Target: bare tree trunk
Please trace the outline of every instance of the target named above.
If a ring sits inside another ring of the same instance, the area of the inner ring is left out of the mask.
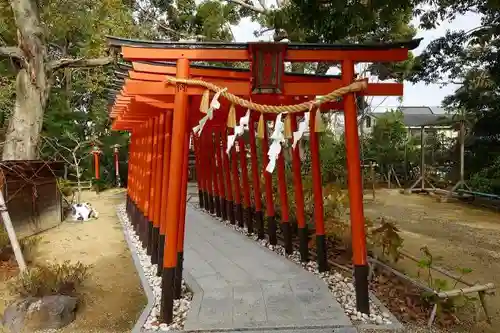
[[[40,86],[33,82],[26,69],[22,68],[17,75],[16,86],[16,101],[13,114],[10,120],[6,136],[6,141],[4,146],[2,160],[32,160],[37,159],[38,155],[37,150],[40,132],[42,127],[44,110],[46,102],[47,89],[47,85],[45,81],[40,82]],[[45,77],[45,72],[42,70],[38,75]]]
[[[6,135],[6,141],[3,152],[3,160],[37,159],[37,146],[43,119],[43,115],[49,91],[49,85],[45,67],[46,55],[46,49],[43,38],[43,30],[41,25],[36,1],[28,0],[10,0],[18,31],[18,47],[20,51],[19,58],[21,67],[17,76],[16,87],[16,102]]]

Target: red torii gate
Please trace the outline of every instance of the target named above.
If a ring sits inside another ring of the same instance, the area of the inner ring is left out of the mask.
[[[325,95],[337,89],[349,86],[341,101],[319,104],[317,110],[344,109],[355,283],[358,311],[369,313],[369,305],[367,276],[368,270],[365,238],[355,94],[374,95],[403,95],[403,85],[398,83],[381,83],[355,82],[354,66],[355,62],[386,62],[407,60],[409,49],[416,48],[421,40],[413,40],[408,42],[365,45],[334,45],[267,43],[188,43],[140,41],[109,37],[109,44],[120,48],[124,59],[133,62],[109,115],[114,119],[113,128],[132,131],[130,149],[127,209],[154,263],[158,263],[163,282],[162,299],[162,319],[169,324],[172,320],[173,299],[180,296],[180,282],[182,275],[184,224],[186,204],[188,155],[190,130],[205,115],[200,110],[200,103],[205,97],[207,88],[202,82],[216,84],[210,91],[217,92],[224,88],[233,95],[240,96],[255,103],[275,105],[295,105],[309,100],[316,95]],[[247,225],[249,232],[254,231],[253,216],[259,238],[264,238],[263,204],[260,191],[259,171],[255,141],[255,121],[259,120],[259,124],[274,121],[278,112],[268,113],[251,111],[249,127],[253,198],[252,208],[245,142],[237,139],[239,152],[233,147],[228,158],[220,145],[226,145],[226,121],[243,117],[246,109],[229,102],[225,93],[220,108],[206,124],[200,137],[193,136],[196,156],[200,206],[240,226]],[[314,215],[319,270],[324,272],[327,268],[323,216],[323,203],[317,131],[314,120],[317,111],[314,107],[311,111],[310,132],[314,201],[315,206]],[[307,237],[301,179],[299,150],[295,147],[292,151],[292,167],[302,261],[308,260]],[[297,62],[315,62],[320,61],[341,62],[342,76],[318,76],[284,73],[284,61]],[[292,247],[283,154],[277,158],[278,188],[281,207],[281,224],[287,253],[292,253]],[[277,244],[271,173],[264,171],[265,208],[270,244]],[[191,65],[191,61],[243,61],[252,63],[250,70]],[[263,170],[268,162],[267,155],[268,140],[267,131],[259,128],[263,141]],[[297,130],[297,117],[307,109],[286,116],[292,131]],[[241,185],[238,169],[238,156],[241,172]],[[167,198],[167,204],[161,204],[161,198]]]

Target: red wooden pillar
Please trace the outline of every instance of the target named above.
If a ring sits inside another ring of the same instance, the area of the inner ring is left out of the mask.
[[[224,173],[225,177],[226,189],[226,196],[227,210],[228,218],[231,224],[235,224],[235,213],[234,209],[235,209],[233,198],[233,185],[231,179],[231,170],[230,165],[229,156],[226,152],[227,142],[227,130],[222,132],[222,153]]]
[[[328,269],[327,260],[327,254],[324,223],[324,213],[322,189],[322,183],[319,150],[319,136],[315,129],[315,113],[321,111],[312,109],[310,119],[310,138],[311,160],[312,177],[313,185],[314,207],[314,215],[316,235],[316,245],[318,269],[321,273]]]
[[[134,143],[137,138],[137,133],[134,128],[130,133],[130,139],[128,147],[128,159],[127,164],[128,162],[127,175],[127,215],[132,223],[132,218],[134,202],[133,203],[134,193],[134,163]]]
[[[204,193],[203,175],[200,158],[199,143],[199,139],[196,135],[192,135],[194,154],[195,154],[196,176],[197,183],[198,189],[198,194],[199,204],[200,208],[204,209],[204,196],[203,191]]]
[[[213,128],[205,129],[210,131],[210,147],[209,145],[210,153],[211,176],[212,178],[214,191],[213,198],[215,206],[215,213],[217,217],[221,218],[222,214],[220,196],[219,172],[216,162],[217,151],[216,148],[216,133]]]
[[[150,200],[148,214],[148,219],[147,228],[145,231],[145,241],[147,248],[147,254],[150,255],[152,254],[152,245],[151,243],[153,230],[153,226],[155,218],[155,203],[157,195],[157,185],[155,181],[156,180],[157,170],[158,144],[158,138],[159,118],[155,117],[153,120],[152,138],[151,139],[152,143],[151,152],[151,169],[150,184],[149,188],[150,194],[149,196]]]
[[[158,252],[158,267],[157,276],[162,276],[163,269],[164,253],[168,216],[167,207],[167,200],[170,176],[170,161],[172,142],[173,111],[167,109],[165,117],[165,128],[163,140],[164,139],[162,168],[161,195],[162,200],[160,214]]]
[[[265,180],[266,207],[266,218],[268,226],[268,231],[269,241],[271,245],[277,245],[277,234],[276,236],[277,226],[275,217],[275,213],[273,197],[272,174],[266,171],[265,170],[269,162],[268,151],[269,144],[267,126],[267,122],[266,122],[263,141],[262,150],[262,154],[263,163],[262,167]]]
[[[117,144],[113,146],[114,161],[115,171],[115,179],[116,185],[117,187],[121,187],[120,173],[119,168],[119,144],[118,146]]]
[[[210,148],[212,144],[212,139],[211,132],[208,130],[202,134],[204,143],[203,144],[204,156],[205,162],[205,166],[206,170],[205,170],[207,189],[208,197],[207,195],[208,205],[208,210],[211,214],[215,214],[215,202],[214,198],[213,177],[213,173],[211,164],[212,160],[211,152]]]
[[[227,209],[226,193],[225,184],[225,179],[224,172],[225,172],[223,164],[223,156],[221,134],[221,130],[222,129],[218,128],[215,134],[215,148],[217,168],[218,173],[219,193],[220,208],[223,221],[224,220],[228,220]]]
[[[264,221],[262,209],[262,202],[260,188],[259,168],[257,158],[257,151],[255,139],[255,122],[250,118],[249,127],[250,149],[251,158],[252,182],[253,189],[254,191],[255,217],[258,239],[263,239],[265,235]]]
[[[292,149],[292,159],[293,181],[296,206],[296,215],[298,227],[299,245],[299,250],[302,262],[307,262],[309,259],[308,236],[308,230],[307,225],[305,222],[305,217],[304,198],[302,181],[299,145],[296,145],[295,149]],[[293,113],[291,116],[291,126],[292,132],[297,131],[297,116]]]
[[[284,151],[283,153],[283,149],[279,154],[277,162],[278,190],[280,199],[281,213],[281,223],[282,233],[284,238],[284,242],[285,252],[292,255],[293,251],[292,236],[289,218],[289,213],[288,200],[286,179],[285,170]]]
[[[208,148],[207,149],[209,137],[208,131],[204,132],[206,133],[202,133],[202,147],[201,145],[203,160],[203,166],[205,178],[206,195],[205,202],[206,203],[205,207],[206,211],[210,213],[214,213],[215,209],[213,200],[212,196],[213,186],[211,179],[211,171],[209,162],[210,158]]]
[[[93,153],[94,166],[95,174],[95,179],[98,180],[100,179],[100,175],[99,156],[101,152],[97,146],[94,146],[93,149],[92,153]]]
[[[144,195],[145,199],[144,216],[140,234],[140,238],[142,243],[143,248],[147,248],[148,233],[152,211],[151,188],[151,180],[153,176],[153,161],[154,141],[155,119],[151,117],[148,121],[146,146],[146,167],[145,165],[146,176],[144,180]]]
[[[187,130],[188,96],[185,84],[178,83],[176,86],[176,91],[174,103],[174,110],[172,136],[172,143],[170,163],[167,203],[167,215],[168,217],[166,235],[162,279],[161,316],[164,322],[170,324],[173,319],[174,283],[175,271],[177,264],[177,238],[179,226],[180,207],[186,203],[186,198],[181,198],[182,178],[178,176],[182,174],[185,135]],[[177,78],[189,78],[189,60],[185,59],[177,59]]]
[[[240,180],[239,182],[238,165],[236,147],[236,145],[234,145],[231,150],[231,162],[232,182],[234,190],[234,196],[235,216],[235,220],[241,228],[243,226],[242,205],[241,201]]]
[[[138,172],[139,176],[138,181],[138,199],[139,213],[137,217],[137,222],[136,231],[137,235],[140,235],[142,228],[142,222],[144,218],[145,198],[144,193],[144,180],[146,177],[146,156],[145,152],[147,145],[147,138],[146,134],[148,121],[146,120],[141,127],[141,138],[140,142],[138,146],[139,150],[138,157]],[[143,181],[140,181],[141,178]]]
[[[155,184],[155,192],[158,194],[155,196],[154,209],[154,214],[153,227],[151,237],[151,258],[152,264],[158,264],[158,251],[161,217],[162,193],[162,181],[164,169],[163,166],[163,161],[164,153],[166,124],[165,123],[166,113],[162,112],[159,117],[159,121],[157,133],[157,145],[156,174],[154,182]]]
[[[248,233],[251,234],[253,233],[253,218],[251,210],[250,197],[250,188],[249,183],[248,172],[245,143],[242,137],[238,140],[239,150],[240,164],[241,174],[243,189],[243,221],[246,222]]]
[[[186,203],[188,183],[189,155],[190,130],[186,130],[184,140],[184,152],[182,165],[183,167],[181,177],[181,197],[185,200],[181,200],[178,235],[177,238],[177,263],[174,280],[174,299],[181,299],[182,289],[183,262],[184,256],[183,257],[185,230],[186,214]],[[189,112],[186,112],[186,123],[189,124]]]
[[[347,159],[348,181],[352,242],[356,299],[357,310],[363,313],[369,314],[368,272],[367,252],[366,245],[365,224],[363,210],[363,200],[361,170],[359,148],[359,140],[355,96],[352,92],[344,96],[345,130],[345,139]],[[342,76],[343,84],[351,84],[354,80],[354,62],[345,60],[342,63]]]

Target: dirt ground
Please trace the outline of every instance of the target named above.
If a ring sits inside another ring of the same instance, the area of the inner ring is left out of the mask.
[[[99,213],[99,218],[85,222],[66,221],[58,227],[41,234],[42,239],[37,248],[36,261],[41,262],[45,261],[58,262],[69,260],[73,262],[80,261],[85,264],[92,265],[89,278],[85,281],[81,291],[83,301],[78,311],[76,321],[58,332],[65,333],[88,333],[93,332],[114,333],[130,331],[139,316],[147,301],[125,240],[121,226],[116,215],[115,208],[124,198],[115,190],[108,190],[98,195],[92,192],[85,192],[82,197],[83,201],[90,202]],[[0,312],[5,307],[6,301],[4,284],[0,282],[0,291],[1,295]]]
[[[469,268],[473,270],[463,278],[470,282],[484,283],[493,282],[496,286],[500,286],[500,214],[461,203],[440,203],[430,196],[417,194],[407,195],[402,194],[397,190],[381,189],[377,191],[375,202],[368,199],[365,203],[365,216],[372,219],[383,217],[395,222],[400,229],[404,242],[404,250],[421,259],[420,247],[428,246],[433,256],[443,257],[436,264],[450,271],[457,273],[457,269],[464,268]],[[472,332],[488,332],[496,333],[500,331],[500,295],[487,296],[488,307],[490,314],[493,318],[493,329],[481,322],[466,330]],[[418,270],[417,264],[406,259],[399,264],[404,271],[411,275],[416,275]]]

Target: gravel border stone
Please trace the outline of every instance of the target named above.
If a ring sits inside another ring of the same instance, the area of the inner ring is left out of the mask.
[[[161,277],[156,277],[157,265],[151,265],[151,257],[147,255],[146,251],[143,247],[130,222],[126,213],[125,204],[122,204],[117,207],[117,215],[123,227],[123,231],[144,290],[148,299],[148,303],[134,326],[132,333],[167,331],[179,331],[183,328],[187,314],[190,308],[193,297],[193,293],[188,289],[185,281],[187,274],[183,275],[182,290],[182,298],[174,301],[174,319],[171,325],[163,324],[159,324],[158,317],[160,312],[161,292]],[[193,279],[188,277],[192,284]]]

